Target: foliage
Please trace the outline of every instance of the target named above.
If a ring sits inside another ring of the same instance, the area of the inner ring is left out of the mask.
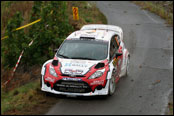
[[[13,67],[15,64],[18,58],[20,53],[22,50],[23,49],[27,47],[27,44],[29,40],[27,38],[24,33],[24,30],[12,32],[14,31],[12,30],[20,26],[23,20],[22,16],[20,12],[18,12],[14,15],[13,19],[9,20],[7,27],[6,34],[7,36],[8,34],[8,39],[5,39],[4,42],[4,46],[2,46],[2,58],[4,59],[4,63],[5,67]]]
[[[28,33],[24,36],[24,31],[23,29],[18,31],[12,32],[14,28],[20,27],[23,20],[20,13],[17,13],[9,22],[7,26],[7,31],[6,35],[10,36],[9,37],[8,39],[4,40],[6,45],[2,50],[4,54],[2,55],[4,60],[4,65],[10,68],[10,67],[14,67],[16,63],[21,51],[28,46],[29,42],[32,40],[34,40],[33,44],[28,48],[25,50],[21,63],[26,66],[31,65],[39,64],[41,65],[47,60],[51,58],[53,58],[54,54],[53,49],[58,48],[59,46],[68,34],[72,31],[73,31],[73,27],[69,24],[66,10],[67,8],[67,2],[61,1],[35,1],[32,10],[30,21],[34,21],[40,18],[41,18],[41,21],[36,24],[32,25],[29,29]]]
[[[24,60],[28,58],[27,63],[31,65],[36,64],[42,64],[47,60],[51,58],[53,58],[54,54],[53,49],[59,47],[59,46],[65,38],[70,31],[72,31],[72,27],[70,26],[68,21],[66,17],[66,2],[58,1],[53,1],[49,2],[42,2],[42,9],[40,13],[41,19],[41,21],[29,31],[30,32],[33,34],[29,37],[34,39],[34,42],[32,46],[27,51],[25,54],[25,56]],[[34,9],[32,10],[36,10],[38,9]],[[33,11],[36,12],[38,11]]]

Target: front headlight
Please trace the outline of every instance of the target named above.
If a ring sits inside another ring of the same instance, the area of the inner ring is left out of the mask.
[[[105,68],[101,70],[98,70],[87,79],[94,79],[102,76],[105,71]]]
[[[55,71],[53,66],[51,64],[49,68],[49,73],[55,77],[58,77]]]

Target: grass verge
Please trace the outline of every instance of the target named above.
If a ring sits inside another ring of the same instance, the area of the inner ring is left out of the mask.
[[[46,94],[40,91],[40,89],[39,80],[35,80],[35,81],[28,83],[18,88],[16,88],[8,92],[5,92],[5,91],[1,89],[1,114],[4,115],[17,115],[15,114],[22,115],[41,114],[46,113],[48,107],[50,107],[53,103],[57,102],[58,99],[57,99],[53,97],[46,96]],[[33,111],[34,109],[34,113]]]
[[[57,97],[48,96],[43,92],[41,92],[40,87],[40,68],[36,67],[28,67],[29,72],[25,72],[23,68],[19,65],[16,71],[14,79],[8,84],[8,89],[2,89],[2,86],[1,89],[1,114],[4,115],[28,115],[41,114],[45,114],[49,108],[53,105],[58,101]],[[107,20],[105,16],[100,12],[98,8],[96,8],[95,4],[89,3],[85,1],[68,1],[68,9],[67,9],[69,14],[68,16],[70,24],[73,25],[74,29],[76,30],[80,29],[82,25],[89,24],[107,24]],[[26,2],[22,1],[18,2],[14,1],[9,2],[7,1],[3,1],[1,5],[1,13],[2,13],[1,17],[1,21],[3,25],[1,25],[1,35],[5,32],[6,25],[11,16],[16,12],[19,11],[23,12],[23,16],[26,20],[25,21],[26,24],[29,19],[30,14],[33,3],[34,2]],[[72,6],[77,7],[78,7],[79,11],[79,20],[74,22],[73,17],[72,10]],[[9,72],[3,69],[2,64],[1,67],[1,82],[6,82],[4,81],[8,79]],[[29,3],[30,3],[30,7],[24,7]],[[8,13],[12,14],[7,17],[8,16],[4,16]],[[21,5],[21,9],[17,8]],[[12,10],[12,9],[16,9],[17,10]],[[4,31],[2,31],[2,27],[3,29]],[[37,79],[33,79],[33,77],[35,78]],[[24,11],[25,8],[25,13]]]
[[[33,5],[33,1],[19,1],[21,2],[17,1],[2,1],[1,4],[1,37],[2,37],[6,36],[4,35],[5,33],[7,23],[8,25],[8,20],[13,17],[16,12],[18,11],[22,13],[24,19],[23,24],[24,25],[29,23],[29,17],[30,17],[29,15],[31,11]]]
[[[168,115],[173,115],[173,102],[169,102],[168,105],[169,111]]]
[[[107,24],[107,20],[106,18],[100,11],[96,6],[94,3],[90,3],[85,1],[76,1],[70,2],[69,0],[68,5],[69,19],[70,23],[74,26],[76,30],[80,29],[83,25],[88,24]],[[72,7],[78,7],[79,16],[79,20],[77,21],[75,21],[73,20]]]
[[[133,1],[133,4],[134,2],[137,6],[138,5],[143,9],[148,10],[158,15],[162,18],[166,20],[167,23],[171,26],[173,26],[173,1]]]

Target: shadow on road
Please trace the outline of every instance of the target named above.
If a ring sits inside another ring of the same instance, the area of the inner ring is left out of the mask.
[[[101,96],[70,96],[62,95],[58,95],[50,93],[46,93],[47,96],[56,98],[61,99],[67,99],[80,100],[105,100],[109,98],[111,96],[103,96],[105,95]]]

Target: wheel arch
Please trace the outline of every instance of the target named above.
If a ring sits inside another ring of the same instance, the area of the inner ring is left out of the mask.
[[[53,59],[51,59],[47,61],[43,64],[41,71],[41,75],[44,75],[45,73],[45,71],[46,67],[45,69],[46,64],[47,64],[53,61]]]

